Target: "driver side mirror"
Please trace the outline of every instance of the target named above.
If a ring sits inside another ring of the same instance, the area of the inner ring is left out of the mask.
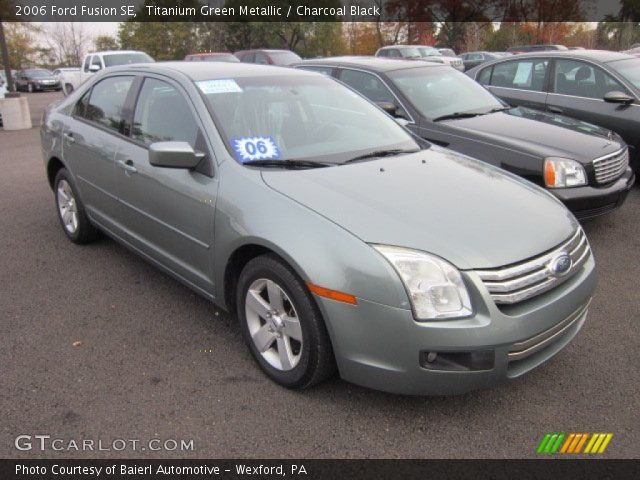
[[[405,115],[403,111],[392,102],[376,102],[377,107],[378,106],[391,116],[397,119],[401,119],[408,120]]]
[[[189,143],[181,141],[168,141],[166,142],[158,142],[154,143],[149,146],[149,163],[154,166],[168,168],[192,169],[196,167],[206,154],[199,152],[195,152]]]
[[[603,98],[604,101],[610,103],[627,104],[631,104],[636,99],[620,91],[610,91],[605,94]]]
[[[89,71],[93,73],[97,72],[102,69],[101,68],[100,65],[92,64],[89,67]]]

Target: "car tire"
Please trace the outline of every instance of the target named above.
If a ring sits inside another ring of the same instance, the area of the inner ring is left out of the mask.
[[[69,95],[74,91],[74,88],[72,84],[66,83],[64,86],[63,90],[64,94],[68,96]]]
[[[56,209],[62,227],[64,232],[71,241],[77,244],[82,244],[89,243],[97,237],[98,231],[91,223],[86,213],[83,203],[78,195],[78,191],[72,178],[68,171],[64,167],[58,171],[55,178],[54,185],[54,190]]]
[[[27,87],[27,91],[30,93],[33,93],[35,91],[34,87],[32,83],[28,83]]]
[[[237,312],[244,338],[254,358],[266,374],[278,384],[291,389],[304,389],[326,380],[336,372],[335,360],[330,339],[320,312],[305,284],[292,269],[277,256],[272,254],[266,254],[255,258],[247,263],[239,276],[236,300]]]

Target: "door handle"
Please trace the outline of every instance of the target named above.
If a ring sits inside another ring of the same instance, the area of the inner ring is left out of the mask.
[[[118,166],[119,166],[124,169],[127,174],[137,173],[137,170],[133,164],[133,160],[122,161],[124,160],[118,160],[117,162]]]
[[[559,114],[563,113],[563,111],[561,108],[554,106],[548,106],[548,110],[554,113],[558,113]]]
[[[72,132],[65,132],[64,134],[63,132],[63,137],[70,143],[75,143],[75,139]]]

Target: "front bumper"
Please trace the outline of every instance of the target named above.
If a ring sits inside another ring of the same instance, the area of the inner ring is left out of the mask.
[[[47,84],[38,83],[34,83],[34,86],[36,90],[42,90],[40,91],[49,90],[57,90],[61,89],[61,85],[59,81],[55,83]]]
[[[444,321],[416,322],[410,310],[383,305],[359,299],[356,307],[324,299],[318,299],[331,336],[340,374],[347,381],[378,390],[401,394],[418,395],[458,394],[499,384],[518,377],[545,362],[568,344],[581,328],[586,318],[588,305],[595,289],[596,281],[594,261],[592,255],[573,277],[552,290],[519,304],[498,308],[477,275],[472,272],[463,272],[476,312],[472,318]],[[476,368],[431,369],[425,362],[429,352],[444,353],[443,358],[477,358]]]
[[[571,210],[578,219],[585,219],[594,217],[608,213],[620,207],[624,202],[635,181],[635,175],[632,169],[628,167],[622,176],[612,183],[605,186],[599,187],[588,186],[562,189],[548,189]]]

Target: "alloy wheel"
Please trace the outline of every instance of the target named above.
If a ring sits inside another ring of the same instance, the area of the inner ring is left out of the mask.
[[[78,212],[76,200],[70,185],[66,180],[63,179],[59,181],[57,191],[57,199],[59,214],[63,224],[68,233],[73,234],[77,231],[79,224]]]
[[[263,358],[273,367],[281,371],[289,371],[296,367],[300,360],[303,346],[302,330],[297,312],[291,300],[284,290],[273,280],[263,278],[255,280],[250,286],[245,297],[245,310],[249,333],[256,348]]]

